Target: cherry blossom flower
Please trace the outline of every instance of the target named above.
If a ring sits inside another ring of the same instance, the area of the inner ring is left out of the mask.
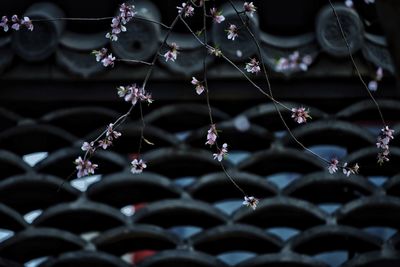
[[[380,166],[381,165],[385,162],[388,162],[389,160],[389,156],[388,158],[389,152],[389,150],[384,150],[383,152],[379,152],[377,156],[377,162]]]
[[[133,174],[137,174],[142,173],[145,168],[147,168],[147,166],[145,162],[141,159],[134,159],[131,163],[131,171]]]
[[[20,29],[20,24],[21,26],[19,19],[17,15],[13,15],[11,19],[11,20],[13,23],[11,27],[13,29],[17,31]]]
[[[260,72],[261,68],[260,70],[259,62],[254,58],[252,58],[249,63],[246,63],[245,70],[248,72],[252,73],[256,73]]]
[[[101,61],[104,67],[108,67],[109,66],[114,67],[114,62],[116,58],[114,57],[113,56],[111,52],[107,57],[103,58]]]
[[[210,47],[209,46],[208,51],[211,55],[214,55],[218,57],[222,56],[222,52],[219,48],[215,47],[216,48],[212,47]]]
[[[228,32],[227,38],[233,41],[235,40],[235,39],[238,35],[238,30],[236,25],[232,24],[231,23],[227,31],[227,34]]]
[[[21,21],[21,25],[25,26],[29,31],[33,31],[34,27],[30,19],[28,19],[30,18],[25,16]]]
[[[118,16],[112,19],[112,23],[111,24],[112,31],[107,33],[105,37],[111,40],[112,41],[117,41],[118,39],[118,34],[120,34],[122,32],[126,32],[127,29],[126,28],[124,25],[122,17]]]
[[[84,160],[79,156],[75,161],[77,172],[77,177],[80,178],[86,176],[90,174],[94,174],[95,169],[99,166],[97,164],[93,164],[88,160]]]
[[[252,18],[255,11],[256,13],[256,8],[253,3],[254,2],[247,3],[249,2],[245,2],[243,5],[243,7],[246,13],[250,13],[249,14]]]
[[[85,142],[84,142],[81,147],[82,152],[83,151],[86,151],[90,153],[93,153],[95,150],[94,146],[94,142],[89,142],[91,143]]]
[[[389,126],[385,126],[385,127],[381,129],[381,132],[377,139],[377,143],[376,144],[378,149],[382,149],[381,150],[378,154],[377,159],[378,157],[378,164],[382,164],[385,162],[389,161],[389,157],[387,156],[391,153],[390,152],[389,144],[392,139],[394,139],[394,130],[389,128]]]
[[[328,167],[328,170],[330,174],[336,173],[338,169],[338,166],[339,162],[336,158],[332,158]]]
[[[214,159],[217,159],[220,163],[227,155],[228,150],[227,149],[228,145],[225,143],[224,143],[218,153],[214,153],[213,155]]]
[[[177,58],[178,51],[179,47],[176,43],[172,43],[169,47],[169,49],[164,55],[165,61],[167,62],[168,60],[175,61]]]
[[[99,62],[107,56],[107,52],[108,52],[107,48],[102,48],[99,50],[93,50],[92,53],[96,57],[96,61]]]
[[[104,149],[105,150],[110,146],[112,145],[112,139],[107,137],[98,141],[98,145]]]
[[[34,27],[30,18],[26,16],[22,18],[22,20],[19,19],[17,15],[13,15],[11,18],[11,22],[12,22],[11,28],[17,31],[21,29],[21,27],[25,27],[27,30],[32,31],[33,31]],[[10,22],[6,16],[3,16],[1,20],[0,27],[3,27],[4,31],[8,31],[9,27],[8,23]]]
[[[114,124],[112,123],[110,123],[107,128],[106,131],[106,137],[110,138],[111,139],[116,139],[120,137],[121,135],[121,133],[117,131],[115,131],[113,127],[114,127]]]
[[[359,168],[359,167],[358,163],[355,163],[352,167],[348,167],[348,163],[346,163],[348,162],[344,163],[343,168],[343,173],[348,177],[352,174],[358,174]]]
[[[311,116],[309,114],[309,110],[307,110],[303,107],[299,107],[301,108],[293,108],[291,109],[292,113],[291,117],[299,124],[307,122],[307,119],[310,118],[311,120]]]
[[[207,136],[207,140],[205,144],[207,145],[208,144],[211,146],[215,144],[217,137],[217,133],[216,126],[215,124],[211,124],[210,128],[209,128]]]
[[[9,29],[8,22],[8,18],[6,16],[2,16],[2,18],[0,22],[0,27],[3,27],[4,32],[7,32]]]
[[[252,196],[245,196],[242,205],[249,207],[250,207],[254,210],[255,210],[259,202],[260,201],[256,198]]]
[[[194,8],[190,5],[185,4],[187,3],[182,3],[182,7],[177,6],[178,12],[179,14],[183,14],[185,18],[186,17],[190,17],[194,15]]]
[[[114,64],[115,58],[112,54],[113,53],[107,54],[108,50],[106,48],[102,48],[99,50],[93,50],[92,53],[96,57],[96,61],[102,63],[104,67],[112,66],[113,68]]]
[[[111,24],[111,28],[112,28],[111,32],[108,32],[105,37],[111,40],[112,41],[116,41],[118,40],[118,36],[121,32],[125,32],[128,30],[125,26],[136,14],[135,10],[134,12],[135,6],[133,5],[129,5],[125,3],[122,3],[119,8],[120,12],[118,16],[112,18]]]
[[[210,9],[210,13],[212,18],[213,18],[213,21],[217,23],[220,23],[225,20],[225,18],[222,14],[222,12],[217,10],[214,6],[213,8]]]
[[[119,9],[120,13],[119,15],[121,18],[122,23],[125,24],[129,22],[136,14],[137,12],[134,11],[135,7],[134,5],[129,5],[125,3],[122,3]]]
[[[139,100],[148,102],[149,104],[153,102],[152,96],[151,94],[146,92],[143,88],[140,88],[135,84],[127,86],[120,86],[117,88],[118,92],[118,96],[122,98],[123,97],[126,102],[131,102],[132,105],[135,105]]]
[[[196,92],[199,96],[205,89],[205,88],[202,83],[203,82],[198,81],[195,77],[192,77],[191,85],[192,84],[196,86],[195,90],[196,88]]]

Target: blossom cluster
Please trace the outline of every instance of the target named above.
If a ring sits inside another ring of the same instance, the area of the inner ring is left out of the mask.
[[[164,55],[165,60],[167,63],[169,59],[170,60],[174,62],[177,58],[177,57],[179,46],[174,42],[169,45],[169,49]]]
[[[245,70],[248,72],[252,73],[256,73],[256,74],[261,71],[259,63],[256,58],[253,58],[249,61],[251,62],[246,63]]]
[[[93,142],[84,142],[81,147],[81,151],[82,150],[91,155],[95,152],[97,148],[102,147],[100,148],[106,149],[112,145],[113,141],[121,136],[121,133],[114,129],[114,124],[110,123],[107,127],[105,131],[104,138],[98,140],[96,144],[92,141]],[[99,166],[96,164],[94,164],[85,157],[84,158],[78,157],[75,161],[77,172],[77,177],[80,178],[94,173],[95,169]]]
[[[85,160],[80,157],[78,157],[74,162],[76,165],[77,173],[77,177],[79,178],[92,174],[94,174],[94,170],[99,166],[96,164],[91,163],[89,160]]]
[[[233,41],[234,41],[237,36],[238,38],[238,27],[236,25],[232,24],[231,23],[227,31],[227,38]]]
[[[112,21],[111,26],[112,30],[106,34],[106,38],[110,39],[112,41],[117,41],[118,39],[118,35],[122,32],[126,32],[126,29],[127,30],[125,26],[135,15],[136,14],[134,5],[129,5],[125,3],[122,3],[119,8],[119,15],[113,18]]]
[[[6,32],[8,31],[10,27],[14,30],[17,31],[21,29],[21,28],[25,28],[30,31],[33,31],[34,27],[32,22],[29,17],[25,16],[21,19],[19,19],[17,15],[13,15],[11,18],[11,20],[9,20],[7,16],[2,16],[1,20],[0,21],[0,27],[2,27],[5,33]]]
[[[185,3],[184,4],[183,2],[181,7],[177,6],[178,12],[178,13],[182,15],[182,13],[184,17],[190,17],[194,15],[194,8],[192,6]]]
[[[220,23],[224,21],[225,19],[225,18],[222,14],[222,12],[218,10],[214,7],[210,9],[210,14],[214,22],[219,24]]]
[[[368,89],[371,91],[377,91],[378,87],[378,83],[383,77],[383,69],[380,67],[378,67],[376,71],[374,80],[371,80],[368,84]]]
[[[153,103],[152,95],[145,90],[144,88],[140,87],[139,87],[135,84],[127,86],[119,86],[117,89],[118,96],[122,98],[127,102],[131,102],[132,105],[136,105],[137,101],[142,101],[146,102],[149,104]]]
[[[255,210],[259,202],[260,201],[256,198],[252,196],[245,196],[242,205],[244,205],[248,207],[250,207],[254,210]]]
[[[339,166],[339,162],[336,158],[332,158],[329,165],[328,166],[328,170],[330,174],[336,173],[339,169],[340,168],[342,168],[343,173],[348,177],[352,174],[357,174],[359,170],[360,167],[359,167],[358,163],[353,164],[355,165],[349,166],[347,162],[344,163],[343,166]]]
[[[198,95],[202,94],[205,89],[205,88],[202,82],[198,81],[195,77],[192,77],[192,79],[191,84],[196,86],[195,88],[196,92]]]
[[[255,13],[257,8],[254,6],[253,2],[245,2],[243,5],[244,11],[250,15],[252,18],[254,13],[254,11]]]
[[[306,108],[302,107],[298,108],[293,108],[291,109],[292,113],[291,117],[299,124],[301,124],[307,122],[307,119],[311,118],[310,114],[309,116],[309,110],[306,110]]]
[[[101,62],[105,68],[106,67],[110,66],[113,67],[114,65],[114,61],[117,59],[111,54],[113,53],[108,54],[108,50],[106,48],[102,48],[99,50],[94,50],[93,49],[92,54],[95,55],[96,59],[97,62]]]
[[[279,72],[300,70],[305,71],[307,71],[309,66],[312,62],[312,57],[309,55],[305,55],[301,57],[299,51],[295,51],[286,58],[284,57],[279,58],[276,63],[275,69]]]
[[[389,144],[392,139],[394,139],[394,130],[389,128],[390,127],[386,126],[385,127],[381,129],[380,135],[378,136],[376,145],[380,151],[378,154],[377,158],[378,160],[377,161],[380,165],[384,163],[385,162],[389,161],[389,156],[388,158],[390,151]]]

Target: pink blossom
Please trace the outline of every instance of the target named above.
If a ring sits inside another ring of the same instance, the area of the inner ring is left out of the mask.
[[[81,147],[82,150],[85,151],[90,152],[88,153],[93,153],[95,151],[94,146],[94,142],[89,142],[91,143],[85,142],[84,142]]]
[[[328,167],[328,170],[330,174],[336,173],[338,169],[338,166],[339,162],[336,158],[332,158]]]
[[[28,19],[30,18],[25,16],[22,20],[21,23],[21,25],[25,26],[29,31],[33,31],[34,27],[30,19]]]
[[[110,123],[107,128],[106,131],[106,137],[113,139],[116,139],[120,137],[121,135],[121,133],[114,130],[114,124],[112,123]]]
[[[98,145],[104,149],[105,150],[110,146],[112,145],[112,139],[107,137],[98,141]]]
[[[229,146],[225,143],[224,143],[218,153],[214,153],[213,155],[214,159],[217,159],[220,163],[223,159],[223,158],[227,156],[227,151],[228,153],[227,147]]]
[[[196,88],[196,92],[199,96],[205,89],[205,88],[200,81],[199,81],[194,77],[192,77],[191,85],[192,84],[196,86],[195,90]]]
[[[211,8],[210,11],[211,17],[212,17],[214,22],[219,23],[220,23],[225,20],[225,17],[223,16],[221,11],[216,11],[218,10],[214,7],[215,8]]]
[[[248,207],[250,207],[254,210],[255,210],[259,202],[260,201],[256,198],[252,196],[248,197],[249,196],[245,196],[242,205],[244,205]]]
[[[8,22],[8,18],[6,16],[2,16],[2,18],[0,22],[0,27],[3,27],[4,32],[7,32],[9,29]]]
[[[128,23],[136,14],[135,9],[134,11],[135,7],[134,5],[129,5],[125,3],[122,3],[120,6],[119,10],[120,12],[119,16],[121,17],[121,22],[124,24]]]
[[[135,84],[128,86],[120,86],[117,88],[119,97],[123,97],[126,102],[131,102],[132,105],[135,105],[139,100],[148,102],[149,104],[153,102],[152,95],[144,90],[143,88],[140,88]]]
[[[102,48],[99,50],[93,50],[92,53],[96,57],[96,61],[99,62],[107,56],[107,52],[108,52],[107,48]]]
[[[124,25],[122,17],[118,16],[112,19],[112,21],[111,25],[112,31],[107,33],[106,36],[106,38],[110,39],[112,41],[116,41],[118,40],[118,36],[116,36],[122,32],[124,32],[127,30],[125,26]]]
[[[232,40],[233,42],[235,39],[238,35],[238,30],[236,25],[232,24],[231,23],[227,31],[227,34],[228,32],[227,38]]]
[[[205,144],[207,145],[208,144],[211,146],[215,144],[217,137],[217,131],[216,126],[215,124],[211,124],[210,128],[209,128],[207,136],[207,140]]]
[[[256,73],[260,72],[261,68],[260,70],[259,62],[254,58],[252,58],[249,63],[246,63],[245,70],[248,72],[252,73]]]
[[[142,173],[142,172],[147,166],[145,162],[141,159],[140,160],[136,159],[134,159],[131,163],[131,171],[133,174],[137,174]]]
[[[389,128],[389,126],[385,126],[385,127],[381,129],[381,132],[377,139],[377,143],[376,144],[378,149],[382,149],[381,150],[378,154],[377,159],[378,157],[378,162],[379,164],[383,164],[385,162],[389,161],[389,159],[388,155],[390,154],[390,150],[389,145],[391,140],[394,139],[394,130]]]
[[[169,47],[169,49],[164,55],[164,57],[167,63],[168,60],[175,61],[177,58],[178,51],[179,47],[176,43],[172,43]]]
[[[309,115],[309,111],[304,108],[305,107],[301,107],[299,108],[293,108],[291,109],[292,113],[291,117],[299,124],[307,122],[307,119],[312,117]]]
[[[75,161],[77,171],[77,177],[80,178],[84,176],[86,176],[90,174],[94,174],[94,170],[99,166],[97,164],[93,164],[88,160],[84,160],[80,157],[78,157]]]
[[[108,67],[109,66],[114,67],[114,62],[116,58],[114,57],[113,56],[111,52],[107,57],[103,58],[101,61],[104,67]]]
[[[182,3],[182,7],[177,6],[178,12],[180,14],[184,13],[184,17],[190,17],[194,15],[194,8],[190,5],[185,4],[187,3]]]
[[[256,8],[253,3],[254,2],[247,3],[249,2],[245,2],[243,6],[243,7],[245,11],[245,12],[249,13],[249,14],[252,18],[255,11],[256,13]]]
[[[11,27],[13,29],[17,31],[20,29],[20,21],[17,15],[13,15],[11,19],[11,20],[13,23]]]

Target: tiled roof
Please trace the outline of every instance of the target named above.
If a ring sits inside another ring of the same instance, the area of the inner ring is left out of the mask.
[[[296,266],[371,266],[396,266],[400,264],[397,230],[400,222],[399,169],[400,148],[393,146],[391,161],[383,167],[376,165],[374,137],[380,126],[377,120],[371,119],[371,106],[366,100],[334,113],[318,109],[312,122],[294,129],[294,134],[310,148],[328,157],[334,154],[345,161],[357,162],[362,166],[360,174],[347,177],[342,174],[330,175],[323,164],[293,144],[273,116],[272,103],[235,111],[215,110],[215,119],[222,130],[220,138],[229,139],[230,151],[225,167],[245,191],[262,199],[255,211],[241,206],[242,195],[228,180],[204,143],[208,115],[201,104],[184,116],[178,116],[188,108],[184,105],[163,106],[144,115],[147,125],[145,135],[155,146],[145,145],[143,158],[148,162],[148,169],[142,174],[134,175],[129,172],[129,160],[136,152],[140,123],[131,119],[122,128],[123,135],[110,150],[97,153],[92,160],[100,165],[99,174],[88,179],[77,179],[69,176],[74,169],[73,159],[79,155],[81,142],[95,136],[117,112],[104,108],[85,107],[50,111],[38,118],[27,118],[4,109],[0,112],[0,125],[8,125],[0,131],[0,224],[4,240],[0,242],[0,258],[21,264],[45,256],[40,266],[129,266],[127,262],[135,262],[142,266]],[[388,118],[398,129],[398,101],[382,100],[380,104]],[[241,131],[235,128],[235,119],[245,115],[251,123],[249,130]],[[47,152],[42,159],[36,153],[37,163],[25,155],[38,152]],[[0,261],[0,266],[15,266],[10,263]],[[94,118],[86,120],[77,119],[78,113],[80,118]]]

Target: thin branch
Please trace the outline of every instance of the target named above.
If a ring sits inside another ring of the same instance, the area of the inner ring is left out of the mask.
[[[138,63],[151,66],[153,65],[152,63],[140,60],[128,59],[116,59],[115,61],[125,62],[132,63]]]
[[[229,0],[229,2],[232,7],[241,21],[242,25],[246,28],[246,30],[250,35],[257,48],[257,52],[258,56],[260,59],[263,72],[265,79],[266,80],[270,98],[274,99],[273,97],[273,93],[272,88],[268,74],[266,68],[262,54],[260,45],[258,41],[246,22],[243,19],[240,12],[236,8],[231,0]],[[327,163],[331,162],[330,161],[322,157],[308,148],[296,138],[292,131],[285,120],[281,112],[277,106],[278,101],[273,101],[274,106],[279,116],[281,121],[289,134],[294,141],[302,148],[323,161]],[[248,18],[246,13],[244,13],[247,18]],[[269,94],[264,93],[267,95]],[[264,92],[262,89],[261,90]]]
[[[102,17],[98,18],[61,18],[41,19],[31,19],[31,22],[42,22],[61,21],[96,21],[111,20],[115,17]],[[155,24],[159,25],[167,29],[170,29],[170,26],[168,26],[165,24],[161,22],[149,19],[145,17],[138,15],[135,16],[131,19],[133,20],[137,20],[144,21]]]
[[[386,126],[385,120],[382,112],[379,105],[374,97],[368,88],[368,87],[361,74],[352,54],[350,45],[347,39],[346,35],[344,31],[339,17],[333,4],[331,0],[328,0],[331,7],[334,15],[336,19],[341,35],[346,45],[350,59],[357,73],[358,77],[366,90],[370,98],[371,98],[377,109],[380,117],[384,126]]]

